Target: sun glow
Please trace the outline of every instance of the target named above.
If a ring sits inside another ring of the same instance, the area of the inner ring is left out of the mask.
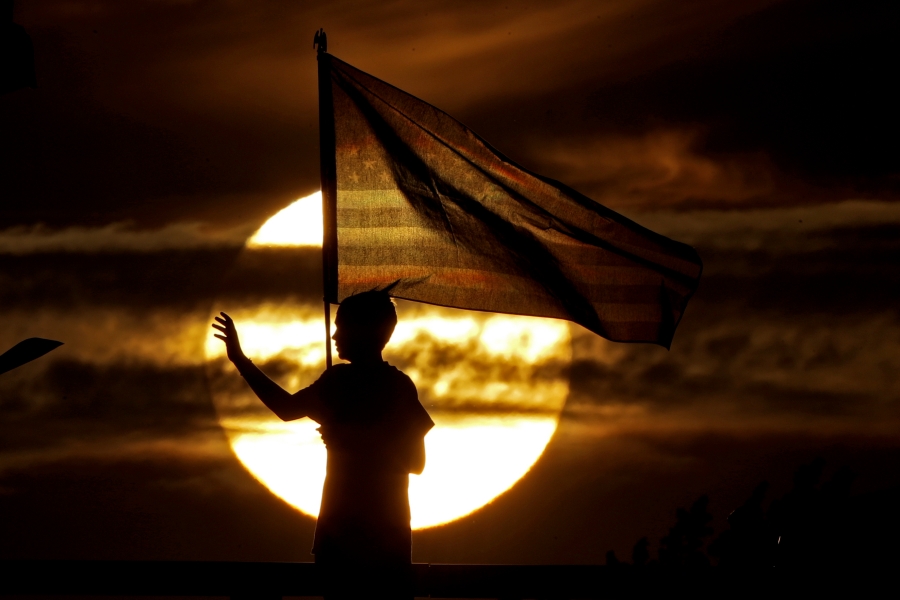
[[[276,246],[286,247],[307,246],[321,246],[323,239],[322,199],[321,192],[318,191],[310,195],[299,199],[277,213],[267,221],[247,242],[247,247]]]
[[[561,321],[445,309],[398,301],[399,322],[384,358],[408,374],[416,383],[421,400],[437,425],[426,437],[427,464],[423,475],[411,477],[409,491],[413,527],[419,529],[450,522],[480,508],[514,485],[536,463],[554,432],[569,389],[565,369],[572,359],[568,325]],[[214,401],[234,452],[249,471],[271,491],[306,514],[317,516],[325,473],[325,448],[313,422],[307,418],[285,424],[265,411],[228,364],[222,343],[210,335],[206,347]],[[228,309],[238,326],[244,351],[284,386],[293,391],[311,383],[324,369],[324,331],[320,308],[293,299],[276,303],[251,303]],[[321,195],[315,194],[302,199],[271,218],[248,243],[245,253],[264,246],[321,245]],[[318,223],[318,237],[313,244],[314,234],[298,236],[294,228],[297,223]]]
[[[476,415],[437,425],[426,437],[427,467],[421,476],[411,476],[409,491],[413,528],[418,529],[450,522],[483,506],[505,491],[531,467],[536,458],[534,450],[536,445],[543,449],[556,429],[556,416],[529,419]],[[266,421],[253,424],[244,419],[234,422],[223,420],[223,424],[230,432],[233,449],[247,468],[273,492],[307,514],[317,515],[325,474],[326,451],[316,430],[317,424],[307,418],[288,423]]]

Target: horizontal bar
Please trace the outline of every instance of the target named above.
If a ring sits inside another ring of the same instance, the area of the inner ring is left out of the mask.
[[[694,597],[745,597],[801,595],[807,596],[817,590],[833,593],[842,590],[858,595],[860,591],[892,584],[886,572],[837,572],[833,570],[780,571],[775,569],[744,571],[714,568],[680,569],[617,567],[589,565],[498,565],[414,564],[413,569],[415,595],[439,598],[637,598],[684,593]],[[0,560],[0,595],[226,596],[252,598],[292,596],[316,596],[322,593],[315,563],[140,561]],[[362,568],[358,576],[366,577]]]
[[[317,572],[313,563],[218,562],[194,561],[149,561],[8,560],[0,562],[0,594],[57,595],[185,596],[286,595],[319,595]]]

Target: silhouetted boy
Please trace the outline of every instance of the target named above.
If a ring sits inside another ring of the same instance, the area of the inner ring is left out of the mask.
[[[350,296],[342,302],[336,316],[334,339],[339,357],[351,363],[331,366],[314,384],[294,394],[288,393],[259,370],[242,352],[233,320],[223,312],[213,327],[223,333],[215,336],[226,342],[228,356],[258,397],[281,419],[287,421],[308,416],[320,424],[319,430],[327,448],[327,470],[313,550],[317,564],[322,565],[330,597],[363,592],[369,597],[411,596],[405,585],[410,563],[411,538],[408,493],[408,473],[421,473],[425,464],[424,436],[434,424],[419,401],[414,383],[407,376],[384,361],[381,354],[397,323],[396,311],[388,293],[373,291]],[[361,567],[370,572],[363,582],[347,573],[358,573]]]

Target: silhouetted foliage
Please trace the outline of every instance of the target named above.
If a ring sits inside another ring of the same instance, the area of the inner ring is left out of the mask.
[[[635,566],[640,567],[645,566],[650,561],[649,546],[649,540],[646,536],[637,541],[632,550],[632,562]]]
[[[677,521],[666,536],[662,538],[659,553],[659,563],[664,566],[671,567],[686,567],[709,566],[709,560],[703,551],[705,539],[713,533],[713,529],[709,526],[712,516],[708,511],[709,498],[704,495],[694,502],[688,511],[679,507],[677,511]]]
[[[714,562],[724,568],[757,570],[775,567],[781,569],[839,569],[894,565],[899,553],[896,540],[900,531],[900,520],[895,509],[900,490],[888,490],[856,497],[849,495],[855,476],[846,466],[837,470],[829,481],[822,483],[825,460],[817,459],[796,470],[791,489],[780,498],[771,501],[767,509],[764,505],[770,484],[764,481],[757,485],[748,498],[727,517],[728,527],[705,548],[705,542],[712,534],[708,497],[703,495],[688,509],[678,508],[676,522],[660,542],[657,560],[651,559],[648,537],[641,538],[633,548],[631,565],[642,567],[691,568],[707,566]],[[630,564],[620,561],[611,550],[607,555],[607,564],[625,568]]]
[[[779,566],[809,567],[834,562],[837,558],[837,547],[848,534],[847,502],[854,475],[846,468],[840,469],[828,483],[818,487],[825,461],[818,459],[800,468],[795,475],[793,489],[782,498],[773,502],[767,515],[770,525],[777,536],[777,549],[774,565]]]
[[[769,486],[768,482],[763,481],[754,490],[746,502],[731,513],[728,518],[729,529],[721,533],[709,546],[709,554],[717,559],[720,565],[730,567],[761,567],[774,565],[774,552],[777,542],[777,537],[772,531],[768,522],[762,505]]]
[[[622,564],[616,556],[614,550],[609,550],[606,554],[606,565],[613,567],[617,567]]]

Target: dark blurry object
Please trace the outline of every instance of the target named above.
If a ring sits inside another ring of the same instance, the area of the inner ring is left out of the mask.
[[[31,39],[23,27],[13,22],[14,0],[0,0],[0,39],[0,94],[12,92],[26,87],[37,88],[34,61],[34,52]]]
[[[40,338],[29,338],[17,344],[0,356],[0,375],[34,360],[50,352],[63,344],[62,342]]]
[[[635,544],[632,556],[633,566],[673,568],[692,568],[708,566],[711,562],[706,554],[716,559],[717,566],[744,579],[734,581],[746,586],[758,585],[758,576],[774,569],[781,574],[803,574],[805,585],[822,585],[844,574],[865,572],[871,576],[894,569],[900,558],[900,512],[896,508],[900,503],[900,488],[888,489],[851,497],[850,491],[856,475],[846,466],[837,470],[829,481],[821,483],[825,460],[818,458],[796,470],[792,488],[783,497],[773,500],[767,510],[763,505],[769,486],[764,480],[755,488],[749,498],[728,516],[728,528],[712,541],[704,551],[705,539],[712,533],[707,496],[699,498],[689,510],[678,509],[676,523],[660,541],[658,560],[651,560],[646,536]],[[629,566],[617,559],[613,551],[608,551],[606,564],[621,567]],[[810,573],[819,573],[820,579],[808,579]]]
[[[324,30],[320,28],[315,34],[313,42],[313,48],[318,50],[320,52],[327,52],[327,36]]]
[[[650,560],[649,547],[649,540],[647,537],[643,537],[635,544],[632,550],[632,561],[635,567],[642,567],[648,564]]]
[[[606,554],[606,565],[610,567],[619,567],[623,565],[616,556],[614,550],[609,550]]]
[[[719,559],[719,565],[725,567],[748,568],[766,568],[774,565],[778,541],[778,535],[767,520],[765,511],[762,506],[769,484],[764,481],[759,484],[745,503],[733,511],[727,519],[729,529],[723,532],[710,544],[709,553]]]
[[[769,509],[767,517],[777,537],[777,548],[775,554],[775,567],[798,569],[819,567],[840,568],[855,559],[852,555],[861,549],[860,531],[856,527],[859,515],[851,506],[850,489],[855,476],[847,467],[839,469],[829,482],[820,485],[825,461],[819,458],[809,464],[801,466],[795,474],[793,488],[782,498],[774,501]]]
[[[677,511],[677,522],[670,530],[667,536],[662,538],[659,553],[659,564],[668,567],[700,567],[709,566],[709,561],[703,552],[704,540],[714,532],[709,525],[712,520],[712,516],[708,511],[708,497],[704,495],[694,502],[688,511],[679,507]]]

